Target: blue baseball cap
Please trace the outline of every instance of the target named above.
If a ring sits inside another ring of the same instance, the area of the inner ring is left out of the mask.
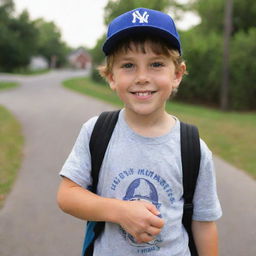
[[[116,18],[109,24],[108,28],[106,41],[103,45],[103,51],[106,56],[110,54],[120,40],[124,39],[135,33],[142,34],[140,33],[150,34],[162,38],[174,48],[178,50],[181,56],[181,45],[179,36],[174,22],[172,18],[168,15],[162,12],[150,9],[142,8],[137,8],[121,15]]]

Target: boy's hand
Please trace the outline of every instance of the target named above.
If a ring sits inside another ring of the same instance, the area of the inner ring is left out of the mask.
[[[140,243],[149,242],[153,240],[155,236],[159,234],[161,230],[164,225],[164,220],[157,216],[157,215],[161,214],[154,205],[150,203],[142,201],[122,201],[122,209],[121,213],[119,217],[119,223],[125,231],[132,235],[136,241],[136,242]]]

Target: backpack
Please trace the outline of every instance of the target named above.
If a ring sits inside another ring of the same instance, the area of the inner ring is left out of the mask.
[[[201,154],[200,147],[200,143],[198,130],[195,126],[180,122],[181,155],[183,176],[183,188],[184,192],[183,196],[184,200],[183,215],[182,222],[188,234],[189,240],[189,248],[192,256],[198,256],[193,237],[191,228],[193,211],[193,197],[196,185],[196,183],[199,171]],[[120,110],[116,110],[118,111],[103,112],[99,117],[94,127],[89,144],[91,156],[92,176],[93,183],[90,189],[93,193],[96,193],[100,168],[110,139],[118,118]],[[86,226],[85,237],[83,245],[82,256],[93,256],[94,242],[104,229],[105,222],[98,222],[88,221]]]

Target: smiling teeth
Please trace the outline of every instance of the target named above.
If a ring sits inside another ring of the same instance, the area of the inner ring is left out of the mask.
[[[136,92],[136,95],[139,96],[147,96],[151,95],[151,92]]]

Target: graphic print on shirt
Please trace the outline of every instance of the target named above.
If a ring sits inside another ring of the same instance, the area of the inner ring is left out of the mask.
[[[159,199],[159,195],[165,196],[165,202],[171,205],[176,201],[174,197],[172,188],[171,184],[160,175],[153,171],[146,169],[136,169],[130,168],[120,172],[113,178],[111,186],[111,191],[120,191],[120,188],[122,188],[121,199],[128,201],[145,201],[153,204],[158,209],[161,214],[159,216],[160,218],[164,218],[164,212],[167,210],[161,209],[163,206]],[[135,239],[120,226],[119,227],[121,234],[127,243],[135,249],[137,254],[141,254],[143,255],[161,250],[161,245],[164,239],[163,235],[160,234],[153,240],[148,243],[137,243]]]
[[[160,208],[161,204],[158,201],[158,195],[157,191],[155,187],[151,182],[144,178],[139,178],[137,179],[136,179],[129,185],[123,200],[128,201],[145,201],[149,203],[152,203],[160,212]],[[133,237],[129,234],[127,232],[123,231],[123,233],[125,236],[126,241],[131,245],[137,247],[148,247],[157,246],[161,241],[162,243],[161,235],[156,236],[153,240],[147,243],[137,243]]]

